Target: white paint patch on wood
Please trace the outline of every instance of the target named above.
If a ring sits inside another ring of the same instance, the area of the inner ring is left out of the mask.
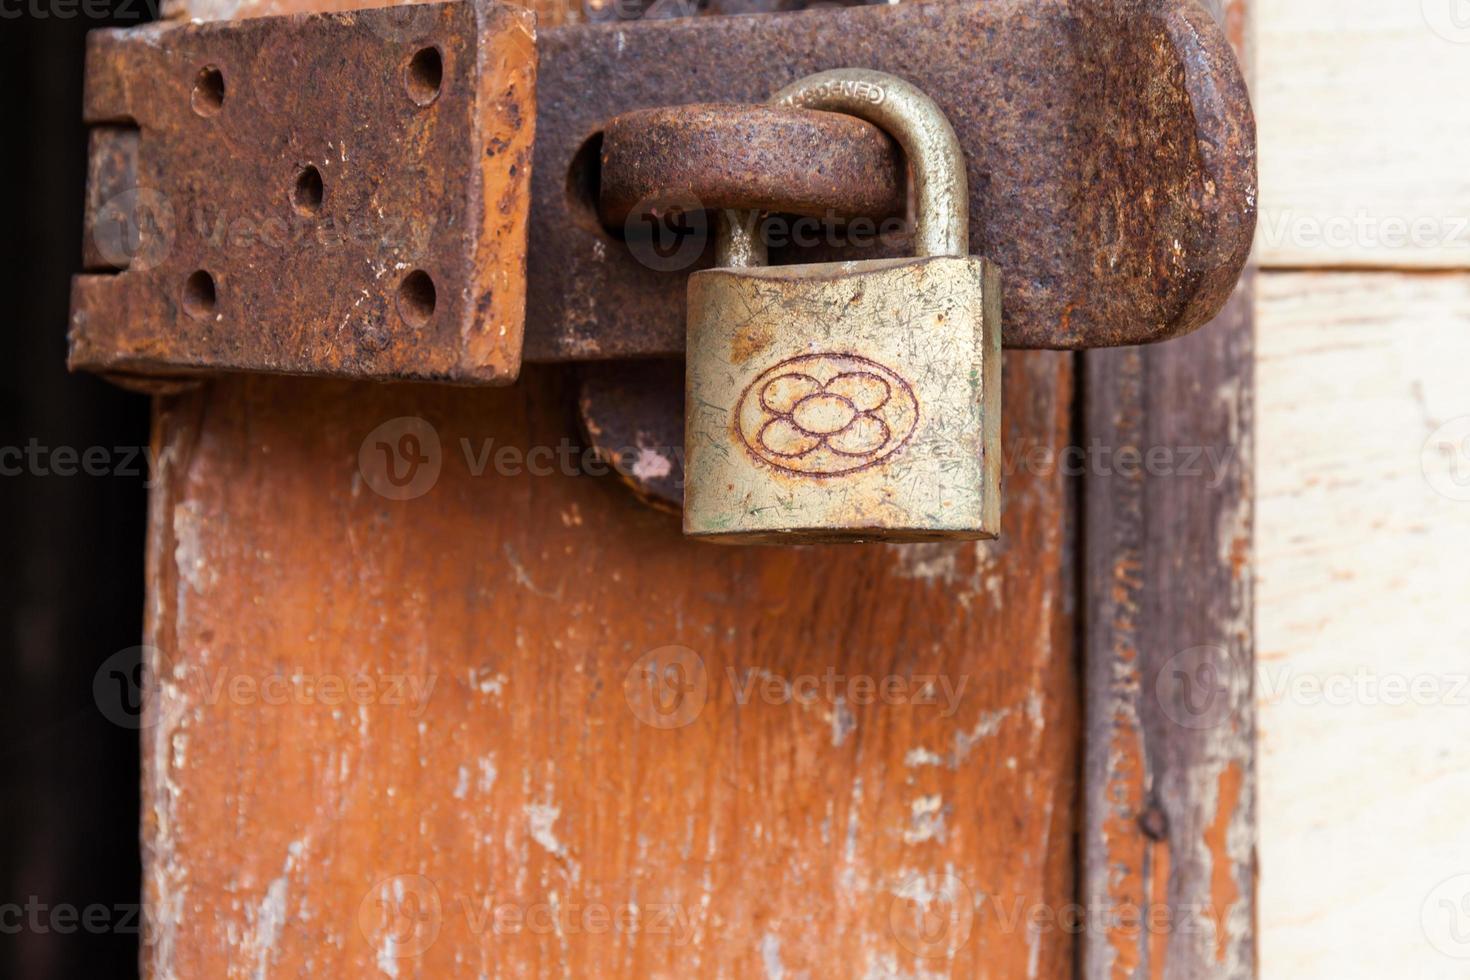
[[[1257,588],[1261,969],[1266,980],[1324,977],[1347,980],[1464,978],[1470,965],[1470,936],[1470,621],[1470,275],[1281,274],[1259,279]],[[1359,70],[1375,74],[1377,65],[1415,77],[1422,68],[1381,53]],[[1318,26],[1339,23],[1357,4],[1321,10]],[[1426,90],[1424,111],[1442,112],[1445,101]],[[1324,111],[1351,101],[1342,93]]]
[[[1470,88],[1470,23],[1463,0],[1296,0],[1256,5],[1258,82],[1252,90],[1259,129],[1260,210],[1256,253],[1261,266],[1401,266],[1470,268],[1470,112],[1463,97]]]

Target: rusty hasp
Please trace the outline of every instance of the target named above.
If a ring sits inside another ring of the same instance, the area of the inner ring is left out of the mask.
[[[1069,349],[1142,343],[1177,337],[1207,322],[1227,299],[1248,255],[1255,221],[1255,137],[1248,96],[1238,64],[1220,27],[1191,0],[990,0],[986,2],[916,3],[737,17],[712,17],[607,26],[579,25],[543,31],[529,271],[527,358],[546,361],[679,355],[684,349],[683,295],[687,273],[711,263],[709,243],[654,253],[628,244],[590,219],[599,205],[585,164],[605,126],[625,113],[677,103],[759,103],[796,78],[824,69],[858,66],[895,73],[931,95],[953,123],[968,160],[972,247],[998,263],[1006,278],[1004,341],[1007,346]],[[771,251],[773,263],[863,259],[906,254],[907,241],[880,245],[843,244]],[[723,179],[688,188],[695,197],[728,187]],[[731,170],[742,169],[741,144],[727,139]],[[625,170],[602,175],[612,189],[635,178]],[[704,162],[719,155],[706,146],[695,153]]]
[[[73,282],[71,366],[116,375],[174,378],[236,370],[363,378],[508,383],[522,363],[680,357],[684,351],[684,292],[688,274],[712,262],[705,211],[684,203],[691,239],[661,219],[643,238],[627,234],[648,199],[684,194],[707,206],[756,206],[790,215],[785,245],[773,241],[772,264],[889,258],[911,252],[905,233],[856,235],[857,221],[900,212],[905,196],[890,143],[863,122],[756,105],[796,77],[850,65],[894,73],[932,96],[954,125],[967,161],[971,244],[1005,273],[1004,345],[1066,349],[1137,344],[1177,337],[1210,320],[1230,294],[1248,254],[1255,223],[1255,132],[1245,85],[1222,29],[1191,0],[972,0],[561,26],[533,38],[530,13],[482,0],[387,9],[98,31],[90,39],[84,116],[93,129],[82,275]]]
[[[892,140],[872,124],[845,114],[777,106],[700,104],[632,111],[610,121],[603,132],[599,211],[604,225],[615,230],[642,213],[662,206],[692,205],[710,209],[757,209],[819,217],[885,217],[902,213],[905,204],[900,155]]]
[[[657,509],[676,513],[682,509],[684,480],[684,365],[674,361],[632,361],[612,363],[590,363],[580,367],[581,380],[578,405],[582,427],[599,458],[609,463],[616,474],[645,503]]]
[[[521,362],[529,172],[535,117],[535,47],[532,15],[507,5],[476,0],[387,10],[261,18],[229,24],[172,24],[94,32],[89,39],[84,118],[93,128],[83,274],[73,281],[71,366],[134,375],[175,375],[234,370],[382,379],[427,378],[474,384],[514,381]]]

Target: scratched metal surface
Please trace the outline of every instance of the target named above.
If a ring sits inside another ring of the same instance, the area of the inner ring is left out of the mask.
[[[695,274],[690,283],[690,345],[685,412],[684,533],[721,541],[780,543],[855,540],[929,541],[992,538],[1000,532],[1001,416],[998,273],[982,260],[953,256],[830,266],[712,270]]]

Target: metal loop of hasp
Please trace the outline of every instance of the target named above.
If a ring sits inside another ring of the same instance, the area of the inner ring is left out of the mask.
[[[820,72],[797,81],[776,92],[769,101],[773,104],[846,113],[876,124],[896,139],[911,165],[916,201],[915,253],[920,256],[963,256],[968,254],[969,197],[963,152],[955,132],[940,107],[920,89],[891,74],[867,69],[847,68]],[[716,246],[716,267],[743,267],[765,263],[765,250],[756,216],[748,212],[720,213]]]

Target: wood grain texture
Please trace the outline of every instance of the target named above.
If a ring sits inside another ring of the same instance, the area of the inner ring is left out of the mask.
[[[1258,296],[1259,488],[1257,532],[1259,661],[1255,686],[1260,735],[1261,945],[1263,975],[1273,980],[1314,975],[1352,980],[1402,975],[1433,980],[1466,976],[1466,896],[1470,891],[1470,845],[1462,820],[1470,797],[1470,618],[1464,599],[1470,592],[1470,441],[1470,390],[1463,379],[1470,356],[1470,274],[1378,274],[1275,274],[1261,277]]]
[[[1250,553],[1251,506],[1250,287],[1247,283],[1219,321],[1166,347],[1085,354],[1086,444],[1112,451],[1087,478],[1084,510],[1086,739],[1084,768],[1083,899],[1098,925],[1083,936],[1083,976],[1091,979],[1245,977],[1254,976],[1254,753],[1250,691],[1252,647]],[[1122,453],[1132,449],[1143,462],[1127,463]]]
[[[1257,259],[1263,267],[1470,267],[1470,116],[1462,97],[1470,81],[1470,17],[1462,0],[1296,0],[1257,5],[1258,69],[1254,92],[1260,135],[1261,208],[1257,231]]]
[[[843,549],[720,549],[684,541],[673,518],[643,509],[613,478],[473,472],[484,448],[558,446],[574,418],[559,375],[543,369],[503,392],[235,378],[160,404],[156,434],[163,464],[154,498],[150,560],[153,725],[145,734],[144,833],[147,898],[158,919],[144,954],[148,975],[648,976],[1066,976],[1072,937],[1045,917],[1071,904],[1077,720],[1070,638],[1065,480],[1053,469],[1021,466],[1010,477],[1003,543]],[[1070,412],[1067,357],[1007,355],[1007,434],[1013,445],[1057,448]],[[709,681],[703,708],[682,728],[645,725],[624,686],[646,653],[672,644],[695,651]],[[405,415],[428,420],[441,444],[438,480],[417,499],[389,500],[375,492],[376,426]],[[931,684],[936,703],[872,703],[851,684],[828,696],[827,674]],[[928,901],[940,945],[918,943],[913,900]],[[334,706],[312,691],[338,677],[349,693]],[[643,929],[619,928],[618,909],[640,908]],[[962,897],[964,914],[946,926],[944,896]]]
[[[1083,520],[1085,729],[1081,893],[1092,924],[1081,940],[1081,975],[1089,980],[1255,976],[1255,790],[1251,667],[1253,660],[1251,576],[1252,467],[1252,284],[1248,276],[1220,318],[1189,337],[1160,346],[1083,354],[1083,443],[1094,450],[1084,487]],[[1216,5],[1238,46],[1245,44],[1245,3]]]

